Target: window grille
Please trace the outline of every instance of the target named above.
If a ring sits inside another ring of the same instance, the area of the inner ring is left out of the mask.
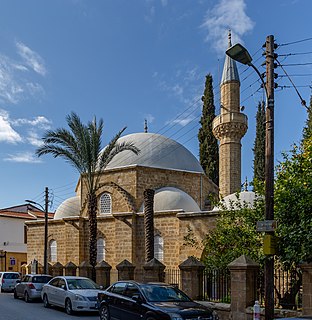
[[[112,209],[111,211],[112,203],[110,194],[106,193],[103,193],[100,198],[100,213],[102,214],[111,213]]]

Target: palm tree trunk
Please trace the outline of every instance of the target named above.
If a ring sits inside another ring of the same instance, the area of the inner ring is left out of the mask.
[[[144,215],[145,237],[145,258],[146,262],[147,262],[154,258],[154,197],[155,191],[151,189],[146,189],[144,192]]]
[[[89,228],[89,257],[90,263],[92,267],[92,280],[96,281],[96,275],[95,268],[97,260],[97,203],[96,196],[93,192],[88,195],[88,206]]]

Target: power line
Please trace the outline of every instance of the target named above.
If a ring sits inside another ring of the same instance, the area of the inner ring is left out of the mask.
[[[280,44],[277,46],[280,47],[290,45],[291,45],[303,42],[312,40],[312,37],[304,39],[291,42]]]

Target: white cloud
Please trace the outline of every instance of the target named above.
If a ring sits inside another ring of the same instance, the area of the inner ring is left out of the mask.
[[[4,55],[0,55],[0,102],[14,104],[16,104],[25,99],[29,96],[35,96],[44,94],[44,90],[41,85],[33,81],[29,81],[29,69],[24,65],[15,61]]]
[[[32,131],[31,130],[28,134],[28,137],[26,138],[29,143],[34,146],[38,147],[42,146],[43,142],[41,138],[36,132]]]
[[[154,123],[152,122],[156,119],[155,118],[154,116],[150,114],[147,114],[143,117],[147,120],[147,124],[152,123]]]
[[[15,126],[28,125],[36,127],[43,129],[49,129],[51,124],[51,121],[50,121],[46,118],[43,116],[38,116],[31,120],[23,118],[20,118],[12,121],[12,124],[17,125]]]
[[[14,162],[23,163],[39,163],[43,162],[32,153],[30,152],[23,152],[25,153],[20,152],[22,153],[10,154],[5,158],[4,157],[4,161]]]
[[[168,2],[168,0],[161,0],[162,7],[163,5],[164,7],[167,6]]]
[[[24,59],[25,64],[31,68],[40,75],[45,76],[46,72],[46,68],[44,62],[44,61],[41,56],[27,46],[21,42],[16,42],[16,46],[18,50],[19,55]]]
[[[190,116],[182,119],[176,119],[170,122],[174,124],[178,124],[182,126],[186,126],[187,125],[195,119],[194,117]]]
[[[0,110],[0,142],[15,143],[21,142],[22,140],[21,136],[12,128],[10,122],[8,113],[4,110]]]
[[[206,41],[213,43],[213,47],[219,52],[223,54],[227,46],[227,30],[231,28],[232,34],[233,44],[237,42],[243,43],[241,37],[245,34],[253,29],[255,23],[250,19],[246,13],[246,5],[245,0],[230,0],[230,4],[228,0],[220,0],[212,9],[208,11],[204,20],[202,27],[206,29],[208,34],[207,33]]]

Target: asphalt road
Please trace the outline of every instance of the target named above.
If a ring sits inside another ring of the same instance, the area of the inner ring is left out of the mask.
[[[0,320],[72,320],[76,319],[89,320],[98,320],[99,318],[98,313],[78,313],[72,316],[66,314],[64,309],[54,307],[46,308],[43,307],[43,303],[41,301],[37,301],[29,303],[19,299],[18,300],[14,299],[13,294],[9,293],[0,293]]]

